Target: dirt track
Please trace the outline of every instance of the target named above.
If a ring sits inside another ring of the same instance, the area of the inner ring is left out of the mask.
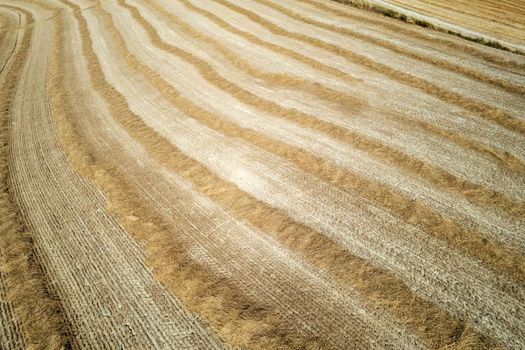
[[[412,348],[519,348],[525,346],[525,110],[525,58],[358,9],[323,0],[202,0],[97,1],[89,0],[0,1],[0,119],[0,349],[89,348],[307,349]]]

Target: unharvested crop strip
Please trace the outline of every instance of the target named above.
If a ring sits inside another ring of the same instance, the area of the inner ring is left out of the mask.
[[[469,201],[489,207],[504,208],[507,212],[518,216],[525,215],[525,204],[518,200],[506,195],[469,182],[452,175],[441,169],[407,155],[361,135],[316,118],[308,114],[292,109],[287,109],[273,102],[259,97],[224,78],[214,70],[209,63],[179,48],[166,43],[160,37],[156,31],[143,18],[135,7],[120,0],[120,4],[128,9],[132,15],[144,28],[154,45],[167,52],[176,55],[195,67],[207,81],[230,94],[243,102],[263,111],[308,128],[312,128],[327,134],[336,139],[341,140],[376,157],[392,163],[406,171],[411,172],[428,180],[446,190],[466,197]]]
[[[24,30],[23,37],[0,94],[0,101],[2,101],[0,120],[0,214],[2,221],[0,236],[0,267],[5,275],[6,293],[12,304],[20,325],[25,346],[29,349],[57,349],[72,348],[73,340],[59,301],[48,285],[45,274],[35,250],[33,237],[24,224],[10,189],[9,171],[10,157],[9,143],[11,119],[10,115],[15,94],[15,89],[29,55],[33,28],[29,27]],[[33,18],[30,13],[20,8],[13,8],[29,18]]]
[[[457,73],[478,81],[496,86],[511,93],[519,95],[525,95],[525,87],[506,80],[491,77],[479,71],[470,69],[450,62],[413,51],[391,43],[383,39],[373,37],[369,35],[363,34],[345,27],[341,27],[329,24],[310,18],[304,16],[275,3],[271,1],[261,0],[260,2],[269,7],[289,17],[307,24],[361,40],[386,48],[394,52],[447,70],[452,72]]]
[[[155,158],[174,169],[180,174],[194,183],[200,191],[222,204],[226,205],[236,213],[279,237],[293,247],[302,251],[310,260],[314,260],[318,266],[331,266],[341,279],[345,279],[347,283],[364,284],[359,289],[370,293],[376,302],[385,304],[419,331],[426,328],[424,324],[438,320],[442,328],[437,332],[433,329],[434,334],[425,334],[432,344],[457,344],[473,342],[480,345],[487,344],[486,340],[474,333],[469,325],[452,318],[444,311],[416,296],[394,277],[371,266],[361,259],[351,256],[336,245],[313,231],[294,222],[283,213],[251,198],[232,185],[218,178],[201,164],[184,155],[168,142],[138,120],[124,122],[127,128],[134,137],[144,144]],[[319,250],[334,249],[334,258],[318,257]],[[393,295],[408,295],[406,304],[400,305]],[[118,118],[138,118],[120,108]],[[385,286],[383,278],[387,278],[391,283],[388,289],[380,290]],[[152,216],[147,210],[137,216],[148,218]],[[408,312],[415,306],[419,308],[416,312]],[[105,90],[105,96],[114,95]],[[258,210],[245,210],[254,207]],[[119,100],[118,104],[126,102]],[[170,270],[170,275],[176,272]],[[211,287],[217,287],[212,282]],[[111,102],[118,102],[112,98]],[[125,194],[120,195],[126,198]]]
[[[204,34],[195,29],[173,13],[160,6],[155,2],[150,2],[150,6],[171,20],[170,24],[175,25],[194,38],[202,41],[208,44],[223,54],[228,60],[232,64],[239,69],[256,78],[262,79],[268,83],[293,88],[298,88],[308,92],[312,92],[323,99],[327,99],[341,104],[345,107],[350,107],[350,110],[354,109],[362,104],[363,102],[338,91],[335,91],[320,84],[316,84],[294,76],[289,74],[272,73],[264,72],[240,57],[227,47],[211,37]],[[525,174],[525,164],[512,154],[481,143],[470,139],[458,133],[452,132],[433,124],[420,120],[415,120],[407,116],[399,114],[392,114],[389,117],[400,122],[405,125],[416,125],[424,131],[438,135],[456,144],[488,156],[502,165],[520,173]]]
[[[441,215],[426,205],[414,201],[385,186],[350,172],[304,150],[264,136],[254,131],[239,126],[218,115],[205,111],[186,98],[148,66],[138,61],[133,54],[129,52],[123,39],[110,20],[109,14],[104,13],[101,18],[105,20],[111,33],[116,41],[116,46],[121,53],[122,57],[126,57],[129,65],[147,78],[153,86],[157,86],[159,91],[165,98],[191,117],[211,128],[233,138],[240,138],[270,152],[290,161],[300,168],[317,176],[324,180],[345,190],[358,193],[391,210],[404,220],[420,227],[426,232],[445,240],[453,246],[483,261],[493,268],[510,276],[520,281],[525,280],[525,271],[523,267],[523,258],[513,249],[493,241],[487,242],[477,234],[465,229],[459,224]]]
[[[378,62],[373,61],[362,55],[331,43],[299,33],[289,31],[265,19],[252,11],[236,5],[224,0],[211,0],[222,5],[231,10],[241,14],[264,27],[273,34],[300,41],[318,48],[326,50],[345,58],[349,61],[360,65],[366,68],[394,79],[408,86],[419,89],[448,103],[452,103],[466,110],[473,112],[474,115],[497,123],[511,130],[525,135],[525,121],[517,119],[498,109],[488,105],[482,102],[471,99],[460,94],[446,89],[425,80]]]

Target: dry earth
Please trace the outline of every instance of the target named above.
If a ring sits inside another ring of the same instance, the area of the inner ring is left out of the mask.
[[[441,349],[525,348],[525,57],[398,21],[373,12],[323,0],[117,0],[0,0],[0,349],[186,349],[319,349],[416,348]],[[483,28],[523,46],[523,4],[505,0],[497,22]],[[411,2],[428,15],[441,8],[437,18],[447,18],[452,10],[440,1]],[[473,25],[471,7],[461,0],[456,23]],[[479,17],[486,22],[490,6],[480,6]]]

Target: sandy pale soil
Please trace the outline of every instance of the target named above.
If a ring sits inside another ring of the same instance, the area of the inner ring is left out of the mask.
[[[0,349],[378,349],[468,349],[525,348],[525,57],[391,19],[379,14],[325,0],[114,0],[0,0]],[[515,14],[508,21],[503,10],[489,33],[500,35],[497,26],[520,26],[518,3],[507,1],[502,8]],[[421,1],[427,15],[439,4],[438,19],[451,11],[439,2]],[[472,24],[466,2],[461,2],[461,19]],[[523,45],[522,32],[509,30],[513,41]],[[484,18],[490,6],[486,5],[478,15]]]

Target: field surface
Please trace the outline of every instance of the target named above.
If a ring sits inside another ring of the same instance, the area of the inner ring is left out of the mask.
[[[457,33],[473,39],[480,39],[484,41],[499,44],[503,47],[525,53],[525,0],[482,0],[458,1],[436,0],[346,0],[351,3],[368,3],[392,10],[435,26],[439,28]],[[344,0],[335,0],[344,2]]]
[[[114,0],[0,0],[0,349],[454,349],[525,348],[525,57],[328,0]],[[447,20],[523,46],[523,6],[520,1],[486,2],[460,2],[453,11],[444,1],[399,1],[395,3]],[[488,14],[501,6],[495,23]]]

